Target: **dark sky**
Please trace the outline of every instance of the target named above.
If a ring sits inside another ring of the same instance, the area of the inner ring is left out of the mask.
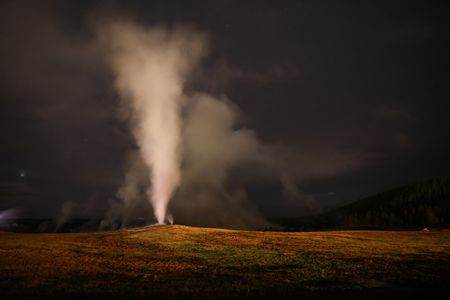
[[[95,216],[103,214],[123,179],[126,152],[136,147],[127,125],[117,117],[118,96],[114,90],[112,75],[92,48],[90,22],[100,15],[126,15],[147,26],[186,24],[208,33],[210,49],[201,74],[196,74],[190,85],[213,94],[226,94],[241,110],[243,125],[255,130],[259,139],[265,143],[289,149],[296,186],[303,195],[312,199],[324,208],[350,202],[372,194],[429,177],[450,175],[450,103],[450,2],[441,1],[165,1],[2,1],[0,11],[0,210],[19,207],[26,216],[51,216],[58,213],[63,202],[72,201],[78,205],[80,215]],[[283,189],[279,179],[269,176],[258,180],[246,180],[245,187],[249,200],[264,214],[270,216],[304,215],[301,203],[283,199]]]

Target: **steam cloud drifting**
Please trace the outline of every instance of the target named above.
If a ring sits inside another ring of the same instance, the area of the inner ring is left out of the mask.
[[[137,208],[144,208],[142,198],[149,198],[158,224],[172,223],[171,208],[180,221],[191,225],[222,226],[245,228],[259,228],[269,225],[247,200],[245,190],[235,181],[229,182],[230,174],[239,168],[242,178],[258,177],[258,170],[268,170],[277,177],[286,166],[273,151],[273,147],[261,143],[252,129],[238,128],[239,110],[224,94],[220,97],[203,92],[194,91],[186,92],[188,80],[199,68],[200,62],[207,52],[206,34],[185,27],[165,28],[159,27],[145,28],[128,21],[101,22],[97,27],[99,47],[106,52],[108,60],[116,76],[115,86],[121,97],[121,113],[129,122],[139,149],[138,155],[132,150],[128,158],[128,168],[124,182],[116,194],[123,202],[112,204],[99,229],[116,228],[116,219],[121,218],[122,228],[136,215]]]
[[[154,209],[154,213],[158,223],[162,224],[167,221],[171,221],[167,211],[169,201],[181,180],[180,168],[181,154],[181,110],[185,97],[183,90],[186,77],[201,57],[205,47],[204,36],[194,31],[179,28],[169,31],[161,28],[145,29],[128,22],[113,22],[102,26],[100,34],[102,45],[107,47],[111,64],[117,76],[116,81],[116,87],[122,98],[123,109],[128,113],[134,136],[137,142],[143,160],[150,170],[151,187],[146,191]]]

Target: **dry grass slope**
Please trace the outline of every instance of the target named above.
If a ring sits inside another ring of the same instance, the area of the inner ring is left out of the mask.
[[[256,298],[293,297],[314,298],[345,297],[362,298],[436,292],[450,284],[450,231],[410,232],[366,231],[348,231],[293,233],[242,231],[173,226],[157,226],[134,230],[106,233],[42,234],[24,234],[0,233],[0,288],[6,299],[37,298],[143,298]]]

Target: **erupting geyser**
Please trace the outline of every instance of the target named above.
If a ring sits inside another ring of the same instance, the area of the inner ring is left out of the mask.
[[[150,201],[153,206],[155,216],[159,224],[163,224],[171,218],[167,211],[168,204],[181,179],[180,171],[181,143],[181,117],[180,113],[184,98],[183,91],[185,80],[192,67],[196,65],[202,54],[205,45],[203,35],[190,30],[182,29],[165,30],[160,28],[152,29],[146,29],[129,22],[116,22],[102,25],[99,33],[100,43],[108,52],[109,58],[116,75],[116,87],[121,97],[123,110],[128,118],[141,155],[145,163],[149,167],[151,184],[147,193]]]

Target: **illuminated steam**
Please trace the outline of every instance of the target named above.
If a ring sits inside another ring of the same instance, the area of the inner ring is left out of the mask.
[[[13,221],[17,216],[19,213],[19,209],[15,208],[11,208],[13,209],[9,209],[1,211],[0,212],[0,229],[9,229],[10,226]]]
[[[180,170],[181,148],[181,110],[184,98],[183,91],[186,76],[200,58],[204,48],[204,39],[201,34],[185,29],[177,28],[169,31],[161,28],[145,29],[128,22],[115,22],[102,25],[99,32],[100,42],[107,50],[109,59],[116,76],[115,86],[121,97],[123,110],[129,119],[141,155],[150,172],[151,185],[147,192],[148,197],[154,208],[154,213],[158,223],[162,224],[168,220],[167,207],[170,199],[181,180]]]
[[[232,182],[230,179],[237,168],[242,168],[239,172],[242,176],[246,176],[245,170],[253,170],[255,164],[262,165],[265,146],[258,140],[254,131],[244,127],[238,127],[239,109],[225,96],[218,97],[205,93],[196,93],[191,95],[185,116],[183,129],[184,145],[183,162],[183,180],[179,192],[174,200],[173,208],[178,220],[188,224],[203,226],[246,228],[263,228],[268,224],[248,200],[245,189],[241,186],[240,182]]]
[[[141,201],[148,199],[159,224],[173,223],[173,216],[168,210],[170,199],[174,200],[170,206],[179,221],[187,224],[247,228],[263,228],[268,224],[254,206],[247,200],[247,194],[241,182],[253,178],[264,180],[264,176],[280,176],[280,170],[292,169],[292,158],[285,161],[274,147],[261,142],[253,130],[240,126],[238,107],[224,95],[215,95],[190,88],[189,93],[185,92],[187,80],[201,71],[199,63],[207,47],[205,35],[185,27],[164,28],[160,27],[145,28],[130,22],[109,21],[97,23],[98,44],[105,53],[115,75],[115,87],[121,98],[120,114],[129,122],[139,151],[130,150],[124,181],[117,193],[120,203],[113,202],[100,226],[100,230],[117,228],[116,223],[119,219],[122,229],[145,208]],[[303,201],[299,191],[291,183],[288,198]],[[281,182],[286,186],[286,180]]]

